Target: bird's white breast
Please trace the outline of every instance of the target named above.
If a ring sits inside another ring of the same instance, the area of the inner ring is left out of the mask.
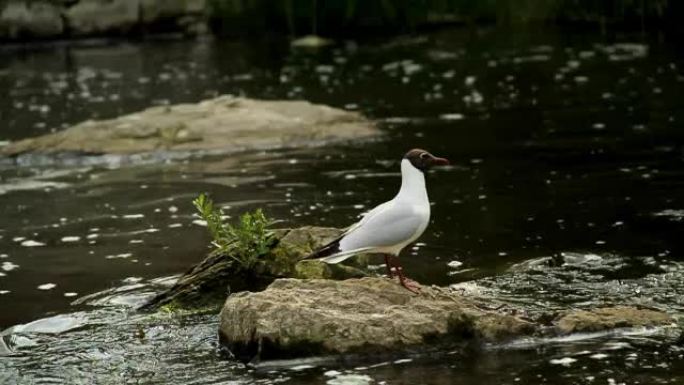
[[[402,176],[402,184],[399,192],[392,202],[395,205],[400,205],[409,208],[408,212],[416,218],[416,225],[415,230],[410,237],[395,245],[388,252],[398,255],[401,250],[421,236],[429,224],[430,216],[430,204],[427,193],[425,179],[423,172],[414,167],[407,159],[403,159],[401,164]]]
[[[356,226],[352,227],[340,241],[339,248],[341,252],[351,252],[357,250],[373,252],[388,253],[396,255],[405,247],[414,241],[425,231],[430,219],[430,205],[425,186],[424,174],[405,159],[402,163],[402,183],[399,193],[391,200],[370,211]]]

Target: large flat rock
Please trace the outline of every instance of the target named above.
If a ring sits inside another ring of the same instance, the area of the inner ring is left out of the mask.
[[[379,135],[379,130],[368,120],[359,114],[303,101],[268,101],[223,96],[193,104],[183,104],[149,108],[143,111],[108,120],[88,121],[73,126],[63,131],[12,143],[0,149],[0,154],[14,156],[25,153],[48,153],[71,152],[91,154],[127,154],[160,151],[235,151],[299,146],[334,141],[360,139]]]
[[[219,336],[222,344],[242,361],[281,359],[311,356],[336,355],[400,354],[409,351],[431,351],[491,343],[504,342],[524,337],[543,341],[547,338],[574,333],[601,332],[611,333],[618,329],[665,326],[674,326],[672,316],[659,310],[618,305],[584,309],[570,309],[557,313],[544,314],[533,319],[519,316],[526,311],[505,306],[490,307],[486,298],[461,294],[461,292],[434,286],[423,286],[420,294],[414,294],[401,287],[395,279],[367,277],[340,281],[319,279],[278,279],[261,292],[241,292],[228,297],[220,314]]]
[[[361,278],[341,281],[314,279],[309,280],[287,279],[276,280],[266,290],[256,293],[244,292],[229,296],[221,312],[219,334],[222,341],[235,356],[245,361],[258,357],[262,359],[274,359],[326,354],[368,353],[388,353],[437,345],[475,341],[500,341],[532,333],[536,329],[532,323],[511,315],[480,309],[466,298],[445,289],[434,287],[424,287],[420,295],[413,294],[388,278]]]

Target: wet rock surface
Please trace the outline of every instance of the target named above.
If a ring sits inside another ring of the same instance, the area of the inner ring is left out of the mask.
[[[620,329],[658,327],[674,327],[674,319],[664,311],[630,306],[606,306],[597,308],[565,310],[559,313],[550,312],[533,319],[526,316],[525,308],[505,306],[487,306],[487,302],[498,303],[500,299],[466,295],[459,291],[435,286],[423,286],[419,296],[411,293],[389,278],[365,278],[340,281],[313,279],[278,279],[262,292],[243,292],[228,296],[220,315],[219,335],[222,343],[235,357],[245,362],[263,360],[325,355],[338,355],[397,354],[479,346],[483,343],[501,343],[524,337],[541,340],[577,333],[612,332]]]
[[[275,234],[274,245],[269,253],[261,257],[254,270],[242,271],[228,255],[212,254],[184,274],[173,286],[156,296],[143,306],[144,309],[153,309],[168,305],[173,309],[181,307],[219,306],[230,292],[242,290],[261,290],[277,278],[290,277],[305,278],[341,279],[364,276],[365,272],[359,268],[339,264],[330,265],[314,260],[301,261],[317,248],[337,237],[343,230],[332,228],[307,226],[295,229],[277,230]],[[357,257],[363,266],[363,257]]]
[[[614,307],[609,307],[586,310],[575,310],[566,312],[558,317],[558,319],[554,322],[560,333],[567,334],[581,332],[596,332],[620,328],[643,327],[648,327],[671,324],[673,320],[669,315],[657,310],[627,306],[616,306]]]
[[[57,153],[120,154],[146,153],[158,151],[215,151],[220,152],[288,147],[334,141],[366,138],[380,134],[374,125],[359,114],[303,101],[265,101],[224,96],[192,104],[183,104],[149,108],[143,111],[108,120],[82,122],[63,131],[12,143],[0,149],[0,154],[11,156],[27,153]]]
[[[480,309],[472,301],[447,289],[435,287],[423,287],[420,295],[413,294],[388,278],[362,278],[342,281],[278,279],[264,291],[255,293],[245,292],[230,296],[221,311],[219,333],[222,341],[236,357],[248,362],[254,358],[269,359],[326,354],[362,353],[366,354],[396,352],[439,345],[477,341],[499,341],[533,333],[535,329],[534,324],[514,316]]]

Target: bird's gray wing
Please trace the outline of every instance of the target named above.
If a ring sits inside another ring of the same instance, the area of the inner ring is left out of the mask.
[[[425,220],[424,216],[417,212],[412,206],[395,202],[389,202],[377,208],[381,209],[372,213],[374,214],[363,220],[340,240],[340,250],[343,251],[381,247],[385,247],[397,245],[410,239],[419,231]]]
[[[356,229],[361,226],[372,218],[380,212],[381,212],[389,205],[393,203],[392,201],[387,201],[377,206],[371,210],[363,214],[363,216],[361,220],[350,226],[346,229],[343,235],[346,235],[352,232]]]

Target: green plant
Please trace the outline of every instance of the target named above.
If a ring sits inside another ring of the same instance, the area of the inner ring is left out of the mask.
[[[212,244],[215,248],[215,252],[225,255],[237,263],[239,268],[248,271],[253,269],[261,256],[265,255],[269,251],[273,241],[273,232],[267,228],[274,222],[267,218],[261,209],[245,213],[240,216],[238,223],[234,226],[224,220],[225,216],[221,208],[217,208],[209,197],[205,194],[200,194],[193,202],[200,216],[207,224],[207,228],[212,238]]]

